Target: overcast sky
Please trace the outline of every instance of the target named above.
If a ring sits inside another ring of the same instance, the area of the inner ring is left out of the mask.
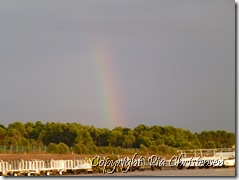
[[[93,125],[100,128],[112,128],[119,126],[134,128],[140,124],[179,127],[195,132],[200,132],[204,130],[223,130],[235,132],[235,2],[231,0],[88,0],[70,0],[66,1],[56,0],[42,0],[38,1],[26,0],[17,1],[1,0],[0,5],[0,112],[1,124],[6,125],[18,121],[25,123],[30,121],[55,122],[76,122],[85,125]]]

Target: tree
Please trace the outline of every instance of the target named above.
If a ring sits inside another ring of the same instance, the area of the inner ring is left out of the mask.
[[[148,129],[148,127],[146,125],[142,124],[138,125],[138,126],[134,128],[134,131],[136,135],[137,136],[144,131],[147,131]]]
[[[48,152],[51,153],[58,153],[59,151],[58,147],[56,143],[49,143],[48,148]]]
[[[60,143],[56,146],[58,146],[58,153],[61,154],[65,154],[69,152],[69,147],[64,143]]]
[[[7,134],[7,132],[4,128],[0,127],[0,145],[4,145],[3,142],[3,141]]]
[[[17,131],[21,133],[17,136],[23,137],[26,136],[27,132],[26,134],[26,130],[24,126],[21,122],[15,122],[11,124],[10,124],[8,128],[11,129],[17,130]]]
[[[69,147],[74,147],[72,151],[79,153],[94,153],[98,152],[102,153],[125,152],[132,152],[122,148],[141,148],[141,150],[146,148],[152,152],[175,152],[176,148],[184,149],[199,148],[215,148],[232,147],[235,143],[235,133],[227,132],[223,130],[211,131],[203,131],[200,133],[193,133],[187,130],[170,126],[163,127],[159,126],[148,126],[141,124],[133,129],[119,126],[111,130],[104,128],[96,128],[93,126],[84,126],[78,123],[70,123],[48,122],[44,124],[40,121],[35,122],[37,123],[27,122],[25,125],[20,122],[15,122],[6,127],[0,124],[0,145],[5,146],[29,146],[48,145],[49,149],[49,152],[56,153],[64,153],[69,151]]]
[[[195,138],[192,142],[192,148],[197,149],[198,148],[202,148],[202,145],[198,139],[199,138]]]
[[[174,139],[173,135],[168,136],[170,137],[166,137],[164,142],[166,143],[164,144],[170,146],[175,147],[176,145],[176,141]]]
[[[130,130],[126,133],[128,134],[123,135],[123,139],[124,139],[122,143],[122,146],[126,148],[132,148],[133,144],[134,144],[136,139],[134,135],[132,130]]]
[[[148,148],[142,144],[139,145],[141,146],[139,146],[141,151],[145,154],[149,153],[148,152]]]
[[[216,148],[216,144],[212,141],[209,141],[205,143],[204,148],[208,149],[213,148],[211,149]]]
[[[31,146],[31,144],[29,140],[25,138],[22,138],[18,141],[17,141],[16,145],[19,146],[23,146],[28,147],[26,146]]]
[[[121,146],[122,146],[123,140],[123,135],[121,131],[116,129],[117,130],[113,130],[112,129],[111,134],[109,137],[109,144],[114,147]]]
[[[7,130],[9,138],[10,138],[10,141],[11,145],[16,145],[16,143],[17,143],[20,138],[21,140],[21,132],[16,129],[12,128],[8,128]]]

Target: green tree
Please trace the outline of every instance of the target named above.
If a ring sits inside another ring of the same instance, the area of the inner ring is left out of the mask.
[[[58,147],[56,143],[49,143],[48,148],[48,152],[51,153],[59,153],[59,151]]]
[[[212,148],[216,148],[216,144],[212,141],[209,141],[205,143],[204,148],[210,149],[210,148],[214,149]]]
[[[128,130],[130,131],[127,131],[127,134],[123,135],[123,139],[124,139],[122,143],[122,146],[125,148],[132,148],[134,143],[135,143],[136,139],[132,130]]]
[[[23,146],[28,147],[26,146],[31,146],[31,144],[29,140],[25,138],[22,138],[18,141],[17,141],[16,145],[19,146]]]
[[[20,132],[20,136],[22,137],[26,136],[27,133],[26,132],[25,126],[20,122],[15,122],[11,124],[9,124],[9,129],[14,129]]]
[[[69,152],[69,147],[64,143],[60,143],[56,146],[58,146],[58,153],[61,154],[65,154]]]
[[[140,146],[140,151],[144,153],[145,154],[149,153],[148,152],[148,148],[142,144],[140,144],[139,148]]]
[[[7,132],[4,128],[0,127],[0,145],[5,145],[4,142],[5,137],[7,136]]]
[[[108,139],[110,145],[114,147],[121,146],[122,146],[123,140],[123,136],[122,131],[121,131],[117,129],[113,129],[111,132],[111,133]]]
[[[198,139],[199,138],[195,138],[192,142],[192,148],[197,149],[198,148],[202,148],[202,145]]]

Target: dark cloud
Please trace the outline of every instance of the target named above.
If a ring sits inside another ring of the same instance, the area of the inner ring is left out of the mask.
[[[0,65],[0,80],[1,84],[0,99],[0,116],[2,124],[6,125],[15,121],[23,122],[40,120],[44,121],[76,122],[102,127],[113,128],[104,119],[102,92],[102,86],[96,64],[99,46],[105,46],[106,52],[110,55],[114,76],[118,89],[116,94],[121,100],[123,123],[117,121],[111,124],[134,127],[141,123],[148,125],[170,125],[195,131],[224,129],[233,132],[235,127],[235,1],[214,0],[206,1],[181,0],[177,1],[167,0],[129,0],[113,1],[109,0],[65,1],[29,1],[25,0],[13,2],[5,0],[0,2],[0,52],[1,56]]]

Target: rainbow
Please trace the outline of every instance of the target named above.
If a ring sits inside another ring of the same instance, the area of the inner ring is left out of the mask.
[[[113,58],[110,52],[112,52],[105,42],[100,41],[100,45],[99,43],[96,47],[95,45],[94,56],[94,60],[96,65],[96,69],[98,77],[98,82],[99,82],[98,86],[100,90],[101,101],[102,105],[103,120],[105,125],[110,128],[113,128],[117,126],[125,126],[124,121],[124,117],[121,93],[119,85],[120,85],[115,68],[116,68],[113,61]]]

